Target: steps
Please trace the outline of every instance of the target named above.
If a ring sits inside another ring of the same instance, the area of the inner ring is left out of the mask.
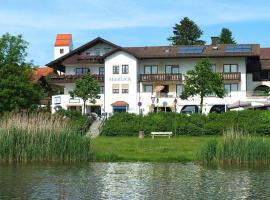
[[[100,133],[99,132],[99,128],[102,123],[103,123],[102,120],[97,119],[93,121],[90,127],[88,133],[87,131],[86,136],[91,137],[89,138],[94,138],[98,137]]]

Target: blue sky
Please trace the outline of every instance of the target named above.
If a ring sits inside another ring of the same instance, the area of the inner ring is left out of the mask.
[[[57,33],[72,33],[74,46],[77,47],[89,41],[98,36],[102,37],[121,46],[169,45],[167,39],[172,33],[172,26],[182,18],[187,16],[196,22],[204,32],[203,39],[209,43],[211,36],[219,35],[221,28],[226,27],[231,29],[235,38],[238,43],[259,43],[264,47],[270,47],[270,1],[260,0],[169,0],[42,0],[0,0],[0,35],[8,32],[12,34],[23,34],[24,38],[29,42],[28,59],[34,61],[34,64],[42,66],[53,59],[53,44]]]

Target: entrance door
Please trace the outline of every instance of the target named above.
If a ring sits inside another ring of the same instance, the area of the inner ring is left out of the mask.
[[[101,114],[101,106],[91,106],[91,112],[94,113],[95,113],[100,116]]]
[[[113,106],[113,111],[114,113],[119,112],[127,112],[127,106]]]

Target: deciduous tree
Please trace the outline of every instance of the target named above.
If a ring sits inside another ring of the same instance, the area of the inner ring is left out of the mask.
[[[182,99],[187,99],[190,97],[197,96],[197,94],[200,98],[200,113],[202,113],[203,105],[204,98],[208,95],[216,95],[220,98],[222,98],[225,94],[222,75],[218,73],[212,71],[212,67],[210,61],[207,59],[202,59],[195,65],[195,69],[193,70],[188,71],[185,78],[185,82],[183,92],[181,96]]]
[[[99,94],[99,85],[96,79],[91,75],[86,75],[81,79],[76,81],[74,90],[70,92],[70,95],[73,97],[80,97],[83,101],[84,102],[83,113],[84,115],[86,112],[86,102],[88,99],[91,103],[95,103],[97,98],[98,99],[101,97],[97,94]]]
[[[7,33],[0,38],[0,112],[11,111],[18,111],[24,109],[28,109],[36,107],[39,104],[40,100],[44,95],[44,93],[39,85],[31,83],[32,68],[32,63],[26,62],[27,51],[28,44],[22,37],[22,35],[14,36]]]

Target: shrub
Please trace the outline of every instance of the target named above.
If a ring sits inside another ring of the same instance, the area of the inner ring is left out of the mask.
[[[270,135],[270,111],[259,111],[247,110],[238,112],[232,111],[221,114],[213,113],[206,115],[193,114],[189,116],[187,115],[176,113],[150,113],[146,116],[142,116],[126,113],[117,113],[111,117],[103,127],[102,134],[111,136],[124,135],[128,135],[130,136],[137,135],[140,130],[144,131],[147,136],[153,131],[171,131],[177,135],[220,135],[230,127],[240,130],[248,131],[249,134],[258,135]]]
[[[70,127],[78,132],[78,133],[85,134],[91,125],[92,123],[92,121],[88,116],[84,115],[79,111],[75,110],[68,110],[60,109],[59,111],[54,114],[57,116],[59,116],[63,118],[64,119],[69,119],[69,123]]]

